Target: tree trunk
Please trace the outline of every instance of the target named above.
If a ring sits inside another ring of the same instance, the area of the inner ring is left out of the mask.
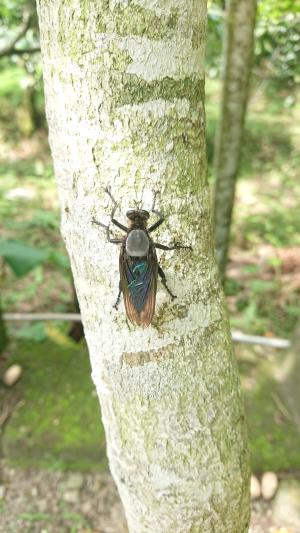
[[[2,353],[6,346],[8,342],[8,339],[5,325],[2,314],[1,305],[1,301],[0,303],[0,354]]]
[[[213,533],[247,533],[249,515],[248,498],[249,470],[246,432],[239,380],[213,256],[208,186],[206,176],[204,97],[204,50],[206,38],[206,2],[187,0],[136,1],[39,0],[39,14],[49,132],[62,209],[62,232],[69,253],[91,359],[92,375],[100,399],[110,467],[123,503],[131,533]],[[103,188],[109,184],[121,207],[116,217],[126,224],[123,214],[139,200],[146,209],[151,207],[152,191],[160,191],[159,209],[165,213],[167,221],[159,233],[159,242],[178,241],[193,245],[193,250],[165,252],[159,257],[171,288],[178,297],[174,303],[160,284],[155,317],[151,326],[145,329],[132,326],[126,318],[123,304],[117,312],[113,307],[118,290],[118,249],[106,241],[105,231],[92,224],[92,217],[105,222],[112,206]]]
[[[217,257],[222,280],[225,276],[231,222],[235,192],[236,181],[239,165],[243,132],[248,96],[253,54],[255,20],[256,10],[256,0],[227,0],[227,15],[225,25],[223,52],[223,83],[219,127],[216,135],[214,163],[215,175],[214,211],[215,223],[215,234]]]
[[[300,320],[297,321],[294,333],[291,347],[285,356],[283,361],[278,365],[277,374],[278,379],[281,384],[281,390],[284,402],[287,405],[290,416],[300,435],[300,389],[299,385],[300,379]]]

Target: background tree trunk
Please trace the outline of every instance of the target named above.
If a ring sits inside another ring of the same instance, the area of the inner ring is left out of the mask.
[[[248,96],[253,54],[254,35],[256,8],[256,0],[227,0],[223,50],[223,81],[220,118],[215,141],[214,167],[215,171],[214,215],[215,219],[215,234],[217,257],[221,276],[224,280],[225,274],[229,241],[231,220],[234,201],[236,180],[239,166],[243,132]]]
[[[7,334],[5,325],[2,314],[1,305],[1,301],[0,304],[0,355],[8,343],[8,341]]]
[[[278,379],[281,383],[281,390],[284,402],[287,405],[289,413],[300,435],[300,389],[299,385],[300,381],[300,320],[297,321],[294,333],[291,347],[285,356],[284,359],[278,367],[277,373]]]
[[[213,256],[208,186],[206,176],[204,97],[204,51],[206,36],[206,2],[187,0],[137,0],[133,2],[74,0],[39,0],[38,4],[49,132],[62,209],[62,231],[69,253],[91,359],[92,375],[100,398],[110,466],[124,505],[130,532],[185,533],[247,533],[249,510],[248,500],[249,470],[246,432],[239,380]],[[159,241],[167,243],[172,239],[192,244],[193,251],[164,253],[160,259],[171,287],[178,297],[174,303],[159,285],[157,309],[153,325],[145,329],[134,327],[126,320],[123,304],[118,312],[112,308],[118,291],[118,249],[105,241],[105,232],[91,223],[93,216],[103,221],[112,208],[103,189],[108,183],[120,203],[119,217],[123,222],[126,209],[140,199],[144,208],[150,208],[153,190],[160,190],[160,209],[167,215],[167,222],[159,234]]]

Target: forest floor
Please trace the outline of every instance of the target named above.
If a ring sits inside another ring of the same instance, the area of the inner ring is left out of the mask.
[[[5,353],[7,360],[5,364],[18,363],[23,371],[21,378],[12,388],[0,388],[0,427],[2,425],[1,445],[2,467],[0,471],[0,533],[125,533],[120,505],[115,488],[107,471],[104,436],[98,403],[91,379],[87,350],[84,343],[77,345],[62,335],[39,343],[25,342],[12,343]],[[245,395],[252,457],[252,470],[259,476],[266,471],[276,471],[280,481],[286,477],[299,478],[300,469],[299,456],[299,437],[284,402],[277,377],[284,353],[274,349],[237,345],[236,350]],[[284,521],[276,523],[272,517],[272,503],[257,499],[252,506],[252,533],[300,533],[300,530],[285,527]]]
[[[2,469],[5,492],[4,496],[5,500],[0,508],[0,533],[127,533],[126,524],[123,511],[114,482],[108,473],[72,473],[54,472],[42,470],[28,470],[12,468],[2,463]],[[252,513],[250,533],[300,533],[296,529],[287,527],[282,523],[276,522],[272,517],[272,504],[258,499],[252,505]]]

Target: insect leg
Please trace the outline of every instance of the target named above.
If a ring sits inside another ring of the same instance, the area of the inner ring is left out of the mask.
[[[162,268],[158,264],[158,273],[161,279],[162,283],[163,284],[167,291],[170,295],[173,301],[176,297],[177,299],[177,296],[173,294],[169,288],[168,288],[165,274]]]
[[[115,225],[121,229],[126,232],[128,232],[128,228],[123,225],[120,223],[115,219],[114,218],[115,213],[117,209],[117,203],[115,199],[112,195],[111,190],[109,187],[106,187],[105,191],[109,196],[113,203],[113,206],[111,214],[111,222]]]
[[[119,228],[125,232],[128,233],[129,229],[128,227],[127,229],[127,227],[123,225],[115,219],[113,218],[111,218],[111,222]]]
[[[149,227],[148,231],[149,233],[153,231],[159,227],[164,221],[165,220],[163,215],[159,212],[153,209],[150,211],[152,212],[159,216],[159,220],[153,224],[153,225]]]
[[[153,210],[155,210],[155,206],[157,197],[159,193],[158,189],[157,191],[156,189],[153,194],[153,200],[151,210],[152,212],[156,212]]]
[[[106,233],[107,241],[111,243],[117,244],[121,244],[123,241],[123,239],[112,239],[110,236],[109,226],[107,226],[104,224],[95,220],[96,219],[92,219],[92,223],[100,226],[105,228],[106,229]]]
[[[158,193],[158,191],[155,191],[154,193],[152,206],[151,208],[151,212],[155,214],[159,217],[159,220],[149,227],[148,232],[151,232],[158,228],[164,221],[164,217],[159,211],[155,210],[155,206],[156,200]]]
[[[119,283],[119,291],[116,302],[115,303],[113,306],[117,311],[118,307],[120,301],[122,289],[121,288],[121,280]]]
[[[183,249],[188,249],[192,250],[192,247],[190,246],[186,246],[179,244],[181,243],[176,243],[172,246],[169,246],[158,243],[154,243],[155,248],[165,250]]]
[[[109,196],[113,203],[113,206],[111,214],[111,219],[113,218],[115,213],[117,209],[117,203],[115,199],[112,195],[111,190],[109,186],[108,185],[105,189],[105,191]]]
[[[115,213],[117,209],[118,204],[117,203],[111,192],[111,190],[109,186],[108,185],[105,189],[105,191],[109,196],[113,203],[113,207],[111,213],[111,222],[119,228],[126,232],[130,231],[129,230],[128,228],[120,223],[115,219],[114,218]]]

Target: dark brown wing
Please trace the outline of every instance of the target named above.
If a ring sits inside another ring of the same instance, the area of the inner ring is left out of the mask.
[[[120,254],[120,261],[119,265],[120,269],[121,288],[123,293],[126,312],[129,319],[132,323],[146,328],[151,322],[154,314],[156,297],[158,264],[156,255],[155,248],[151,246],[148,258],[138,259],[133,259],[128,257],[123,247]]]

